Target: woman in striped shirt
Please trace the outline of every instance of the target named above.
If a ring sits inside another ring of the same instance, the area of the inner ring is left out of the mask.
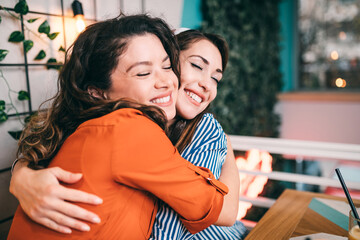
[[[233,205],[237,207],[238,195],[238,176],[232,152],[225,162],[227,154],[227,143],[225,135],[221,127],[211,114],[205,114],[206,109],[216,96],[217,90],[217,86],[220,81],[227,62],[227,46],[225,41],[217,35],[209,34],[203,34],[197,31],[189,30],[178,35],[179,44],[181,49],[181,82],[177,107],[178,114],[178,118],[172,122],[172,131],[171,140],[177,146],[183,157],[196,165],[209,168],[214,174],[215,178],[219,178],[222,168],[228,167],[232,173],[222,177],[233,178],[234,186],[229,186],[230,191],[236,192],[231,195],[237,203]],[[181,223],[177,214],[165,204],[161,204],[154,226],[152,238],[158,239],[241,239],[246,230],[240,222],[236,222],[234,226],[228,227],[222,227],[212,226],[205,230],[192,236]],[[76,193],[72,192],[71,200],[75,200],[79,202],[91,202],[95,197],[91,195],[88,201],[83,198],[90,195]],[[81,210],[76,209],[71,217],[76,217],[82,219],[93,219],[94,216],[84,210],[80,215],[74,215]],[[79,229],[83,223],[76,220],[66,224],[60,222],[59,224],[65,225]],[[29,206],[38,204],[36,198],[31,199],[31,195],[27,195]],[[64,212],[63,206],[59,207],[55,211]],[[228,214],[236,214],[236,209]],[[61,199],[68,198],[63,196]],[[63,182],[67,179],[61,179]],[[20,198],[24,196],[17,196]]]
[[[237,192],[232,195],[237,207],[239,184],[238,174],[231,147],[227,153],[227,142],[225,134],[222,128],[216,119],[210,113],[206,113],[210,103],[213,101],[217,93],[217,87],[220,83],[228,60],[228,48],[225,40],[216,34],[202,33],[196,30],[187,30],[176,35],[177,40],[180,48],[180,58],[181,74],[180,79],[181,85],[179,89],[177,104],[177,114],[170,138],[183,157],[195,165],[208,168],[212,171],[216,179],[223,177],[229,177],[233,178],[234,186],[228,186],[231,191]],[[189,232],[181,222],[178,214],[164,203],[161,203],[155,220],[151,239],[217,239],[221,240],[230,239],[243,239],[247,231],[243,224],[238,221],[232,226],[225,227],[213,225],[206,229],[194,235]],[[222,168],[229,168],[232,172],[221,175]],[[232,213],[227,214],[236,214],[238,209],[233,209]],[[175,136],[180,133],[180,137]]]

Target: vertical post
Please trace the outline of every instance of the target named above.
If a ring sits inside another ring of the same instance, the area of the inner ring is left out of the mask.
[[[28,65],[27,54],[25,50],[25,44],[23,41],[24,58],[25,73],[26,79],[26,83],[27,91],[29,95],[30,97],[31,95],[30,88],[29,73],[28,69]],[[24,21],[23,16],[24,15],[20,14],[21,26],[21,30],[24,36],[25,36],[24,27]],[[32,109],[31,96],[30,98],[28,101],[28,106],[30,114],[32,113]]]
[[[142,13],[145,13],[145,0],[141,0],[141,9]]]
[[[65,62],[67,57],[66,55],[67,51],[65,50],[67,50],[66,41],[66,36],[65,21],[64,7],[63,0],[60,0],[61,5],[62,15],[63,31],[63,37],[64,45],[65,53],[65,57],[64,62]]]
[[[296,156],[296,173],[298,174],[302,174],[303,172],[303,157],[301,156]],[[300,191],[304,190],[304,183],[298,182],[296,182],[296,190],[300,190]]]

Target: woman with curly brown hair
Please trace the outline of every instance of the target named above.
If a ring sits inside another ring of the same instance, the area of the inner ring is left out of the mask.
[[[74,232],[67,237],[73,238],[122,239],[145,239],[149,238],[157,209],[157,199],[161,199],[182,216],[181,220],[191,233],[195,233],[218,221],[222,221],[223,196],[227,191],[227,187],[215,179],[208,169],[196,167],[182,158],[166,136],[166,119],[172,119],[175,115],[175,101],[177,94],[179,71],[177,46],[168,27],[162,20],[142,15],[135,15],[96,23],[86,29],[78,38],[74,44],[70,57],[64,66],[59,78],[59,92],[55,97],[49,111],[41,113],[26,128],[19,145],[19,152],[25,161],[30,161],[29,165],[35,168],[41,166],[60,167],[68,171],[79,172],[83,174],[82,180],[70,186],[75,189],[94,193],[104,200],[102,205],[94,207],[81,205],[99,215],[103,222],[93,226],[88,233]],[[31,221],[19,207],[14,218],[8,239],[56,239],[64,236]]]

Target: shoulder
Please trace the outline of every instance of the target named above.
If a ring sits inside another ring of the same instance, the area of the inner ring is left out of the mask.
[[[131,108],[123,108],[114,111],[98,118],[95,118],[87,121],[81,124],[78,128],[90,127],[97,126],[108,126],[123,125],[121,126],[128,125],[138,125],[139,123],[147,125],[158,125],[152,121],[144,115],[141,111]]]
[[[193,138],[191,143],[189,147],[193,150],[199,148],[204,148],[210,146],[212,147],[210,148],[226,148],[226,136],[219,122],[215,119],[213,115],[209,113],[206,113],[202,118],[197,127]]]
[[[220,124],[211,113],[207,113],[203,115],[203,116],[197,127],[195,134],[213,134],[217,135],[221,137],[223,134],[225,137],[225,134],[221,125]]]
[[[214,128],[215,129],[217,129],[223,132],[223,129],[221,125],[220,124],[213,115],[214,114],[209,113],[205,113],[207,114],[204,114],[199,124],[199,125],[202,124],[206,124]]]

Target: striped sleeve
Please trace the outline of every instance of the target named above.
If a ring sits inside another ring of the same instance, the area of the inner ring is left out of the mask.
[[[191,143],[183,150],[182,156],[190,162],[197,166],[205,167],[211,170],[217,180],[220,177],[221,169],[226,157],[227,151],[227,142],[225,134],[221,126],[218,121],[214,118],[212,114],[207,113],[203,117],[201,121],[198,125],[194,136]]]

